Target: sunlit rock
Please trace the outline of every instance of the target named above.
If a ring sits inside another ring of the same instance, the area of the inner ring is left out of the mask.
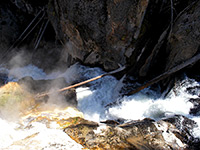
[[[34,122],[38,122],[43,123],[48,127],[46,128],[55,128],[62,129],[66,127],[67,127],[68,122],[67,124],[66,120],[72,117],[79,118],[83,118],[83,113],[81,112],[77,109],[73,107],[59,108],[59,106],[52,106],[49,104],[42,106],[38,106],[38,107],[34,109],[29,113],[22,118],[21,122],[23,125],[23,126],[27,127],[31,126]]]
[[[180,140],[172,131],[176,131],[176,132],[181,134],[179,130],[173,125],[167,122],[162,121],[158,123],[153,120],[147,118],[147,119],[135,121],[116,126],[113,126],[102,124],[99,125],[96,123],[78,118],[71,118],[66,121],[68,127],[64,131],[74,140],[82,145],[86,148],[91,149],[127,149],[144,150],[151,149],[162,150],[181,149],[186,148],[187,145]]]
[[[87,125],[91,127],[95,127],[94,128],[99,126],[98,123],[91,121],[86,120],[80,117],[71,117],[66,120],[62,119],[61,121],[60,119],[58,123],[64,128],[65,128],[78,125],[81,124]]]
[[[34,98],[33,95],[32,95],[21,87],[18,83],[14,82],[9,82],[9,83],[5,85],[0,88],[0,106],[2,107],[6,106],[10,106],[14,107],[18,106],[22,107],[20,109],[22,110],[29,106],[31,106],[35,104]]]

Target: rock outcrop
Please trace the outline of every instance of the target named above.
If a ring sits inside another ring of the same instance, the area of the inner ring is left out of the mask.
[[[199,18],[200,14],[199,10],[200,8],[200,2],[197,2],[190,6],[176,18],[168,42],[168,48],[169,54],[166,65],[166,70],[168,70],[173,67],[189,59],[197,53],[199,53],[200,39],[200,22],[198,18]]]
[[[76,58],[80,60],[86,64],[95,65],[102,65],[107,70],[112,70],[118,68],[118,64],[125,65],[126,63],[126,59],[125,52],[129,57],[131,54],[131,52],[126,52],[128,47],[137,39],[140,33],[141,27],[145,13],[147,7],[149,2],[147,0],[135,1],[128,0],[128,1],[123,0],[117,1],[101,1],[103,0],[91,1],[72,0],[62,1],[63,0],[56,1],[50,0],[48,7],[49,20],[50,19],[56,32],[58,38],[64,42],[66,51],[74,58]]]
[[[167,150],[174,149],[184,149],[188,148],[194,144],[191,138],[193,136],[187,133],[192,133],[191,129],[196,126],[195,122],[182,116],[175,116],[175,117],[164,120],[159,121],[155,121],[147,118],[143,120],[134,121],[126,123],[120,125],[112,124],[107,125],[103,124],[99,124],[79,118],[70,118],[67,120],[65,122],[66,127],[64,131],[73,139],[77,142],[84,146],[84,148],[93,149],[133,149],[137,150],[156,149],[163,149]]]
[[[199,11],[198,12],[199,5],[198,1],[191,2],[190,0],[178,1],[172,3],[169,1],[149,1],[145,0],[129,1],[122,0],[118,1],[85,1],[78,0],[74,1],[70,0],[65,1],[61,0],[50,0],[48,6],[47,11],[49,19],[56,33],[56,38],[64,43],[64,50],[68,55],[77,60],[89,65],[101,66],[106,70],[113,70],[119,67],[119,64],[128,66],[127,72],[130,76],[134,76],[141,81],[152,79],[154,77],[189,59],[197,53],[199,44],[198,35],[199,26],[198,25],[198,21]],[[190,41],[186,39],[190,37]],[[195,40],[195,44],[191,42]],[[165,81],[167,86],[168,85],[167,81]]]
[[[18,83],[14,82],[9,82],[9,83],[1,87],[0,88],[0,117],[4,119],[10,120],[14,121],[13,120],[19,119],[18,118],[21,114],[25,113],[35,106],[36,105],[34,97],[32,94],[22,88]]]
[[[10,105],[14,105],[13,106],[17,104],[17,103],[26,104],[24,105],[28,104],[30,105],[34,104],[33,95],[32,95],[23,89],[18,83],[14,82],[9,82],[9,83],[5,85],[0,88],[0,106]]]
[[[0,25],[1,23],[0,30],[0,63],[3,64],[9,65],[9,67],[13,67],[13,65],[26,65],[31,63],[36,65],[42,68],[46,71],[49,71],[55,68],[61,68],[64,66],[66,67],[72,64],[73,60],[69,55],[62,51],[62,47],[59,41],[55,41],[55,32],[48,20],[46,12],[46,8],[48,0],[41,1],[17,0],[13,1],[9,0],[8,1],[2,0],[0,3]],[[17,57],[23,64],[19,64],[15,63],[15,64],[10,63],[13,57]]]
[[[69,84],[67,84],[64,78],[59,78],[51,80],[35,80],[31,77],[25,77],[21,79],[18,82],[21,86],[31,93],[35,94],[39,94],[47,92],[47,93],[50,92],[49,95],[43,96],[37,99],[37,101],[46,102],[47,102],[51,95],[57,94],[58,97],[67,103],[71,106],[77,106],[77,101],[76,92],[74,88],[72,88],[66,91],[58,93],[57,90],[58,90],[67,86],[69,86]]]
[[[133,76],[143,82],[156,76],[189,59],[197,53],[199,49],[199,25],[198,21],[199,11],[199,2],[187,0],[171,2],[172,1],[124,0],[112,1],[98,0],[94,1],[80,0],[59,0],[31,1],[25,0],[5,1],[3,0],[0,9],[3,15],[0,19],[2,25],[0,29],[3,33],[0,40],[4,48],[0,50],[3,54],[17,40],[29,24],[36,17],[36,22],[32,23],[31,27],[28,31],[27,38],[18,40],[22,44],[17,44],[12,48],[16,48],[14,51],[18,53],[22,47],[25,47],[25,53],[28,53],[27,57],[28,63],[32,63],[46,70],[51,70],[57,67],[67,67],[78,61],[87,65],[100,66],[106,70],[113,70],[117,68],[121,65],[127,66],[127,70],[126,74]],[[41,31],[45,33],[40,38]],[[34,24],[37,27],[32,31]],[[43,25],[48,23],[46,29]],[[41,12],[38,18],[36,16]],[[37,41],[40,44],[36,46]],[[5,61],[8,62],[10,58]]]

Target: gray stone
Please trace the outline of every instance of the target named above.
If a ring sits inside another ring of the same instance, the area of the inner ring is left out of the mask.
[[[166,63],[166,70],[168,70],[173,67],[189,59],[193,56],[198,52],[199,52],[200,40],[200,22],[199,18],[200,14],[199,8],[200,10],[200,2],[197,2],[197,3],[189,7],[189,9],[185,11],[178,17],[173,26],[171,34],[169,39],[168,46],[168,50],[169,56]]]

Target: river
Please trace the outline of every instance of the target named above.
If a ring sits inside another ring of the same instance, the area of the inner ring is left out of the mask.
[[[176,87],[170,92],[166,98],[160,98],[160,94],[147,88],[136,94],[130,96],[118,97],[119,92],[117,87],[123,87],[117,79],[112,76],[106,76],[89,84],[89,86],[81,86],[76,89],[78,104],[78,109],[83,112],[84,118],[90,120],[98,122],[109,119],[123,119],[127,121],[132,120],[144,119],[146,117],[158,120],[172,116],[176,114],[183,115],[197,122],[199,128],[194,128],[192,132],[195,137],[200,137],[200,117],[196,116],[190,115],[190,110],[194,105],[188,101],[191,98],[197,98],[197,96],[186,91],[188,87],[200,86],[198,82],[185,76],[185,80],[176,84]],[[25,128],[19,123],[23,118],[12,117],[12,119],[8,119],[12,116],[8,113],[0,117],[0,128],[1,132],[0,137],[0,149],[11,149],[15,150],[20,149],[79,149],[83,148],[73,140],[53,123],[48,128],[44,122],[36,122],[32,123],[30,128]],[[60,72],[56,71],[50,74],[46,74],[43,70],[32,65],[30,65],[23,67],[17,67],[10,69],[2,67],[0,68],[0,72],[8,75],[7,82],[16,81],[26,76],[30,76],[34,79],[52,79],[60,77],[64,77],[67,83],[72,83],[78,79],[84,79],[84,80],[92,78],[104,73],[106,73],[99,68],[90,68],[79,64],[75,64],[69,68],[64,72]],[[55,99],[55,101],[51,101],[51,105],[54,104],[58,107],[63,104]],[[120,103],[116,105],[106,106],[115,101],[119,101]]]

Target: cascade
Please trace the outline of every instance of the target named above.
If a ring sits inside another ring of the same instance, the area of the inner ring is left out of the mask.
[[[191,115],[190,110],[195,106],[189,99],[193,99],[198,97],[198,91],[187,92],[187,89],[199,86],[198,82],[187,77],[173,88],[166,98],[160,98],[155,91],[152,91],[147,88],[136,94],[130,96],[126,96],[118,98],[119,103],[111,106],[106,106],[116,100],[112,94],[117,94],[115,88],[118,83],[118,80],[112,76],[105,76],[86,85],[76,88],[77,98],[78,103],[77,108],[79,109],[68,108],[68,106],[56,96],[41,106],[35,106],[23,114],[17,114],[19,110],[15,107],[1,106],[1,116],[0,120],[1,124],[0,149],[15,149],[25,147],[28,149],[66,149],[71,148],[76,149],[80,149],[83,147],[74,141],[66,134],[61,130],[63,129],[61,120],[66,118],[67,115],[71,117],[83,117],[88,120],[93,121],[100,122],[104,120],[115,120],[120,119],[126,122],[133,120],[141,120],[145,118],[150,118],[158,121],[162,119],[166,119],[176,115],[182,115],[195,121],[199,126],[197,126],[190,131],[195,138],[200,138],[200,118],[198,115]],[[79,64],[75,64],[69,68],[64,72],[54,72],[50,74],[44,73],[42,69],[37,68],[36,66],[30,65],[24,67],[20,67],[12,69],[8,69],[1,67],[1,72],[7,75],[6,82],[10,83],[18,80],[26,76],[30,76],[36,80],[42,79],[46,80],[61,77],[65,78],[66,82],[71,83],[75,82],[78,79],[87,79],[92,78],[104,73],[100,68],[91,68]],[[0,88],[1,93],[2,88]]]

